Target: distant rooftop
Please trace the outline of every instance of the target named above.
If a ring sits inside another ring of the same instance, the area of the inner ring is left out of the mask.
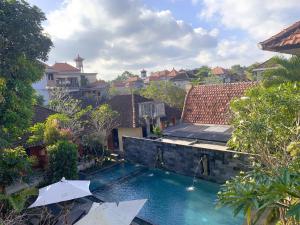
[[[80,72],[80,69],[77,68],[67,63],[56,63],[49,68],[51,68],[58,72]]]

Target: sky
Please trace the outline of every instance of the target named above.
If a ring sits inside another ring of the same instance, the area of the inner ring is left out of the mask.
[[[45,31],[51,38],[54,44],[49,55],[48,65],[51,65],[56,62],[67,62],[74,65],[73,60],[78,53],[84,58],[84,71],[89,72],[97,72],[100,79],[111,80],[126,70],[138,74],[143,68],[149,72],[166,69],[191,69],[206,65],[213,67],[220,66],[227,68],[234,64],[249,65],[255,62],[262,62],[277,54],[260,50],[256,44],[267,39],[293,23],[300,20],[300,7],[299,0],[148,0],[29,0],[30,4],[38,6],[46,14],[47,20],[43,24]]]

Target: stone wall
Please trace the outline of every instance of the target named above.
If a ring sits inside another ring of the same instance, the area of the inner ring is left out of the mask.
[[[226,151],[207,149],[186,145],[172,144],[148,139],[128,137],[123,137],[124,153],[126,160],[133,163],[138,163],[150,167],[159,167],[181,174],[189,176],[195,176],[204,179],[219,183],[223,183],[227,180],[241,171],[247,170],[248,160],[249,155],[232,151]]]

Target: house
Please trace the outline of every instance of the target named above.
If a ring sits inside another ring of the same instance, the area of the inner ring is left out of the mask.
[[[119,147],[121,151],[123,146],[122,141],[122,136],[143,137],[147,137],[147,125],[145,120],[139,114],[139,104],[147,102],[154,102],[150,99],[148,99],[136,94],[127,94],[123,95],[117,95],[111,98],[107,103],[111,108],[119,113],[118,121],[119,125],[116,129],[114,129],[110,138],[109,137],[108,145],[110,149],[118,149]],[[181,111],[178,109],[164,104],[165,112],[165,116],[158,119],[162,129],[168,126],[174,125],[180,121]],[[157,121],[150,121],[151,127],[156,125]]]
[[[281,65],[276,64],[270,59],[268,59],[268,60],[260,64],[254,69],[252,71],[254,79],[258,81],[262,80],[262,75],[266,70],[275,69],[279,67]]]
[[[207,85],[200,85],[192,87],[188,92],[186,98],[181,118],[182,123],[173,127],[167,128],[164,132],[164,136],[186,139],[192,139],[204,141],[224,143],[225,144],[229,139],[232,132],[232,128],[229,124],[231,114],[229,106],[232,99],[241,97],[246,90],[256,85],[256,82],[240,82],[238,83],[215,84]]]
[[[87,73],[83,71],[83,59],[78,55],[74,60],[76,63],[76,67],[73,66],[65,62],[57,62],[51,66],[45,65],[45,73],[41,81],[37,82],[33,86],[39,94],[43,95],[46,103],[49,101],[51,89],[59,87],[64,88],[65,91],[70,92],[84,92],[89,84],[95,83],[97,80],[97,73]]]
[[[106,81],[102,80],[97,80],[96,82],[90,83],[85,86],[80,88],[81,95],[83,98],[86,97],[90,98],[92,97],[98,99],[104,99],[108,97],[109,85]]]
[[[172,82],[178,87],[186,90],[190,88],[191,83],[192,79],[195,79],[195,75],[184,70],[180,70],[176,75],[170,78],[171,83]]]
[[[123,81],[116,81],[112,82],[112,86],[118,94],[128,94],[132,91],[130,90],[139,89],[140,89],[144,87],[144,80],[142,79],[138,76],[132,76]]]
[[[150,76],[145,80],[145,83],[148,83],[158,81],[168,81],[172,82],[177,86],[180,88],[185,89],[190,86],[191,80],[195,78],[194,74],[189,71],[183,70],[176,71],[174,67],[171,71],[167,70],[152,72]]]
[[[300,55],[300,20],[292,25],[275,35],[268,39],[264,41],[259,43],[259,47],[263,50],[271,51],[290,54],[295,55]]]
[[[224,83],[228,83],[232,82],[232,80],[230,74],[228,70],[221,67],[216,67],[211,70],[213,71],[211,71],[213,75],[219,77],[222,81]]]

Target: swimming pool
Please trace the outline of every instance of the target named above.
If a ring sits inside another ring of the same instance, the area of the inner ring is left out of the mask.
[[[193,184],[193,178],[184,176],[157,169],[148,169],[139,174],[128,179],[123,182],[118,182],[105,188],[101,188],[97,191],[94,191],[94,195],[105,201],[118,201],[147,198],[148,200],[144,207],[140,212],[138,216],[157,225],[234,225],[240,225],[244,222],[242,216],[233,217],[231,210],[227,208],[215,209],[216,194],[219,189],[219,185],[207,181],[199,180],[195,183],[195,190],[189,192],[188,188]],[[126,164],[115,166],[108,170],[104,171],[104,174],[97,174],[92,180],[91,185],[92,189],[96,189],[94,186],[99,178],[104,177],[119,177],[120,174],[129,174],[137,170],[137,166],[130,164]]]

